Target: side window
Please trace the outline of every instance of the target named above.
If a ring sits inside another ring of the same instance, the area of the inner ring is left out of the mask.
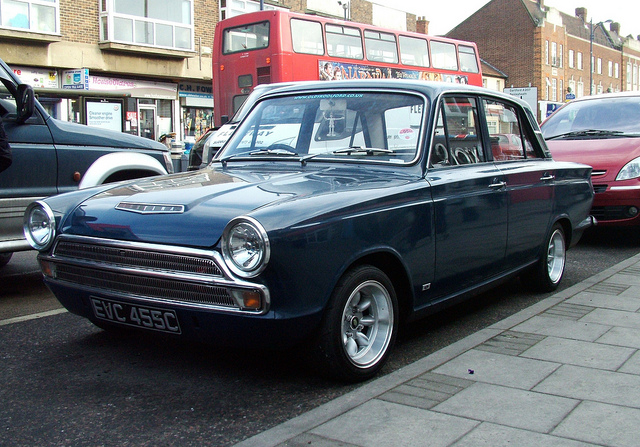
[[[495,161],[499,161],[518,160],[526,158],[537,158],[529,136],[524,131],[520,121],[520,117],[515,106],[500,101],[492,100],[483,100],[486,115],[492,154]]]
[[[427,43],[426,39],[422,39],[405,36],[399,36],[399,41],[402,64],[416,66],[429,67],[429,56]]]
[[[343,26],[326,24],[326,29],[327,51],[330,56],[355,59],[363,59],[362,37],[359,29]]]
[[[430,42],[431,48],[432,65],[435,68],[450,70],[458,70],[457,58],[455,45],[451,43],[443,42],[433,40]]]
[[[430,165],[434,167],[471,164],[484,162],[486,159],[478,124],[478,106],[476,98],[463,96],[445,97],[439,108],[436,130],[433,138],[430,159]]]
[[[324,55],[324,48],[322,31],[322,27],[320,23],[306,20],[295,19],[291,19],[291,25],[293,49],[296,53],[300,53],[320,55]]]
[[[391,63],[398,63],[398,55],[395,36],[396,35],[374,31],[366,30],[364,32],[366,49],[367,55],[367,59],[371,61]]]

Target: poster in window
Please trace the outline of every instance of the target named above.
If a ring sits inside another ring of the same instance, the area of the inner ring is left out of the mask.
[[[122,132],[123,113],[122,112],[123,106],[122,102],[116,101],[102,101],[98,102],[90,101],[86,101],[86,124],[89,126],[112,130],[119,132]]]

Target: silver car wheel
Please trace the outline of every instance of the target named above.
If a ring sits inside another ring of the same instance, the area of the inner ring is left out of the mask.
[[[554,284],[559,282],[562,277],[564,270],[566,254],[564,235],[560,230],[556,229],[549,240],[549,243],[547,251],[547,267],[549,280]]]
[[[394,323],[393,307],[390,295],[386,288],[379,282],[373,280],[364,282],[354,289],[346,303],[342,318],[342,343],[344,351],[352,364],[359,368],[366,368],[377,363],[386,352],[392,338]]]

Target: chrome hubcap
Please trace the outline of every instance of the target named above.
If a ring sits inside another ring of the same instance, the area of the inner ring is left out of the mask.
[[[342,341],[344,350],[351,363],[360,368],[365,368],[376,363],[385,354],[391,339],[393,328],[393,315],[390,295],[383,285],[375,281],[368,281],[359,285],[351,294],[343,311],[342,328]]]
[[[548,275],[551,282],[555,284],[561,279],[564,270],[565,260],[565,242],[562,234],[560,230],[555,230],[550,240],[547,253],[547,261]]]

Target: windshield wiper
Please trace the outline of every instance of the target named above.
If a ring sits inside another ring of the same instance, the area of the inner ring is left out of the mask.
[[[294,152],[284,149],[264,149],[255,151],[249,153],[250,156],[266,155],[285,156],[298,156],[298,154]]]
[[[597,137],[616,136],[624,134],[624,131],[610,130],[583,129],[583,130],[570,132],[552,136],[544,139],[549,140],[561,138],[582,137]]]
[[[334,154],[345,154],[349,155],[353,153],[363,153],[367,155],[373,155],[382,153],[383,154],[392,154],[396,152],[390,149],[376,148],[369,148],[357,146],[353,146],[347,148],[339,149],[332,152]]]

